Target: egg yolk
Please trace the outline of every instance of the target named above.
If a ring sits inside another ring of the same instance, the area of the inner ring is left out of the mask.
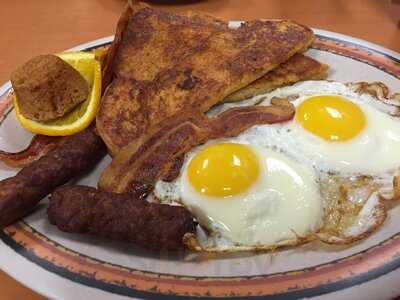
[[[203,149],[193,157],[188,166],[188,177],[189,181],[196,191],[204,195],[216,197],[227,197],[242,193],[250,187],[257,179],[260,172],[258,158],[251,148],[245,145],[232,143],[222,143],[208,146]]]
[[[322,96],[314,96],[307,99],[298,106],[296,113],[296,119],[302,126],[304,128],[315,135],[329,141],[344,141],[352,139],[362,131],[366,124],[366,119],[364,113],[357,105],[343,97],[332,95],[324,95]]]

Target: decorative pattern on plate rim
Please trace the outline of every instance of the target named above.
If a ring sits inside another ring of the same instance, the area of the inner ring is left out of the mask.
[[[109,263],[78,253],[71,249],[66,248],[38,232],[26,223],[22,221],[5,228],[0,234],[0,239],[19,254],[36,264],[49,271],[79,283],[117,294],[141,298],[161,299],[227,297],[236,297],[240,298],[273,296],[271,299],[287,299],[316,296],[349,287],[374,279],[400,267],[400,232],[386,240],[366,250],[348,257],[308,268],[286,272],[256,276],[218,277],[204,277],[182,276],[141,271]],[[318,35],[311,48],[333,53],[366,63],[400,79],[400,60],[396,58],[372,49],[349,42],[321,35]],[[0,104],[0,114],[4,116],[9,111],[7,102],[10,98],[6,92],[6,97]],[[100,43],[96,48],[105,45]]]

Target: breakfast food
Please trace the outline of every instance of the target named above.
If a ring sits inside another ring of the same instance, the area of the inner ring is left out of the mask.
[[[265,105],[280,98],[290,99],[296,110],[295,118],[280,123],[265,125],[257,124],[233,138],[208,140],[206,145],[195,148],[187,153],[180,175],[174,182],[157,181],[153,197],[166,204],[182,205],[190,211],[202,226],[196,234],[185,235],[185,243],[193,250],[214,252],[273,249],[279,246],[300,244],[314,239],[333,244],[347,244],[366,237],[379,227],[386,218],[385,200],[399,198],[398,176],[399,160],[397,156],[399,142],[400,122],[391,115],[398,115],[399,109],[389,99],[377,98],[366,92],[366,84],[361,91],[360,84],[346,85],[337,82],[315,81],[306,81],[290,87],[282,88],[242,103]],[[225,104],[225,108],[231,108],[238,104]],[[375,89],[375,95],[383,94]]]
[[[86,171],[96,164],[106,153],[105,145],[95,132],[93,126],[79,133],[64,139],[63,143],[58,147],[34,162],[25,167],[14,176],[0,181],[0,226],[1,228],[14,222],[32,211],[40,201],[54,189],[59,186],[66,183],[71,179]]]
[[[55,119],[65,115],[86,99],[89,93],[89,86],[85,79],[75,69],[58,57],[54,55],[40,55],[30,60],[13,72],[11,76],[11,80],[21,114],[27,118],[38,121],[47,121]]]
[[[192,12],[175,14],[152,8],[146,5],[129,3],[118,24],[115,39],[109,49],[103,48],[95,53],[81,52],[65,53],[58,55],[80,73],[90,85],[90,96],[65,116],[46,122],[32,121],[24,115],[17,97],[13,102],[17,116],[25,128],[48,135],[74,135],[63,138],[36,136],[29,147],[20,153],[0,153],[0,160],[15,166],[25,166],[16,176],[0,181],[0,226],[5,226],[29,213],[43,197],[52,192],[48,213],[49,221],[64,232],[87,233],[121,241],[126,241],[151,250],[188,248],[195,251],[216,252],[230,252],[256,250],[272,250],[282,246],[295,246],[315,240],[330,244],[351,244],[368,236],[382,225],[388,215],[385,201],[400,199],[399,159],[397,153],[400,149],[399,96],[390,98],[386,87],[381,83],[364,83],[348,84],[319,80],[326,78],[328,66],[301,53],[308,48],[314,37],[309,28],[287,20],[259,20],[246,22],[236,29],[230,28],[227,23],[214,17]],[[114,158],[100,176],[97,188],[78,186],[58,187],[92,166],[106,153],[106,144]],[[96,117],[96,124],[82,131]],[[100,92],[104,93],[98,113]],[[102,75],[99,61],[104,61]]]
[[[157,181],[153,197],[164,204],[181,205],[185,207],[193,214],[200,225],[196,234],[186,234],[185,241],[189,248],[197,251],[226,252],[274,249],[279,246],[298,245],[315,239],[334,244],[351,243],[368,235],[382,224],[386,216],[386,208],[377,193],[377,186],[367,179],[359,177],[344,177],[327,174],[272,148],[258,146],[262,136],[248,140],[246,131],[235,138],[209,141],[206,145],[194,149],[188,153],[179,177],[172,182]]]
[[[201,225],[196,233],[186,232],[183,241],[192,250],[214,252],[260,250],[274,249],[279,246],[297,245],[316,239],[333,244],[344,244],[351,243],[366,237],[378,228],[386,218],[384,199],[395,199],[399,194],[396,177],[374,177],[368,174],[339,172],[322,168],[322,162],[315,164],[287,152],[296,150],[293,145],[282,149],[283,141],[277,142],[273,135],[268,134],[268,129],[292,127],[293,108],[288,102],[272,95],[286,96],[296,106],[300,91],[308,91],[308,98],[312,100],[313,92],[310,87],[298,89],[296,85],[240,103],[226,104],[221,108],[231,108],[212,119],[207,119],[200,114],[188,117],[188,112],[166,119],[158,130],[147,136],[139,148],[124,149],[104,172],[98,185],[103,189],[116,192],[129,192],[144,198],[149,195],[151,201],[160,201],[165,204],[181,205],[187,208]],[[306,82],[298,85],[311,85],[320,93],[327,93],[332,97],[333,91],[357,95],[365,101],[373,96],[360,91],[360,84],[350,86],[329,82]],[[236,105],[251,104],[264,100],[268,108],[280,108],[271,115],[280,116],[278,123],[266,125],[260,119],[262,106],[232,107]],[[182,165],[178,164],[178,178],[170,178],[170,183],[157,180],[166,176],[168,172],[176,166],[175,162],[186,153],[186,158]],[[234,170],[224,163],[230,156],[246,164],[242,171]],[[200,175],[205,158],[211,169],[218,170],[215,174],[205,172],[206,176]],[[398,113],[398,108],[392,105],[385,104],[392,114]],[[207,183],[211,189],[211,195],[204,195],[201,189],[207,190]],[[226,194],[227,186],[234,190],[234,194]],[[374,99],[379,105],[390,100]],[[222,154],[215,153],[215,147],[223,149]],[[226,175],[232,181],[230,185],[225,184]],[[206,141],[206,146],[193,147]],[[246,150],[229,151],[238,147]],[[294,88],[295,93],[284,92]],[[243,171],[245,175],[234,178]],[[238,121],[248,124],[243,127]],[[190,172],[195,178],[189,179]],[[215,133],[206,132],[218,129]]]
[[[294,114],[293,107],[285,100],[272,101],[271,106],[261,107],[252,107],[236,108],[226,111],[216,118],[212,119],[207,118],[201,113],[195,110],[181,112],[163,121],[159,127],[155,128],[144,137],[139,147],[134,143],[130,144],[114,158],[112,162],[103,172],[98,184],[99,188],[107,191],[120,193],[139,192],[149,194],[152,190],[157,180],[165,176],[170,177],[167,173],[177,167],[176,160],[180,158],[193,147],[213,138],[236,136],[241,132],[256,124],[270,124],[290,120]]]
[[[184,248],[182,241],[184,235],[195,231],[195,224],[191,215],[187,210],[181,207],[146,202],[140,195],[130,194],[118,194],[99,191],[94,188],[79,186],[69,186],[56,189],[51,196],[48,211],[49,221],[61,230],[66,232],[87,233],[98,235],[112,239],[131,242],[148,249],[162,249],[175,250]]]
[[[287,20],[257,21],[247,22],[237,29],[230,29],[227,22],[210,21],[209,17],[173,14],[143,5],[130,7],[118,26],[115,40],[105,65],[110,71],[112,80],[105,92],[97,116],[96,124],[100,134],[111,152],[115,155],[126,145],[136,141],[152,127],[164,119],[185,108],[190,108],[206,111],[230,94],[254,81],[287,60],[296,53],[306,50],[315,37],[309,28]]]
[[[321,202],[325,210],[318,229],[305,234],[293,227],[295,240],[280,241],[276,244],[259,244],[243,243],[227,238],[227,234],[221,231],[217,217],[209,212],[210,205],[220,206],[214,213],[228,210],[220,208],[233,203],[222,204],[213,197],[206,197],[194,189],[193,178],[190,184],[190,161],[200,150],[189,152],[179,179],[172,183],[160,182],[156,183],[155,196],[164,203],[181,203],[194,213],[211,234],[188,235],[185,240],[189,247],[201,251],[236,251],[265,248],[300,243],[314,239],[333,244],[349,244],[366,237],[382,225],[386,217],[385,200],[400,200],[398,169],[399,162],[396,154],[398,145],[398,121],[399,107],[387,97],[383,97],[387,88],[381,85],[360,83],[344,85],[340,83],[319,81],[297,83],[294,87],[282,88],[244,103],[249,105],[261,101],[261,105],[267,105],[278,96],[290,99],[296,109],[296,117],[284,123],[254,126],[234,139],[223,140],[222,143],[239,143],[255,149],[261,148],[275,151],[298,163],[311,167],[319,187]],[[209,174],[212,184],[223,184],[223,177]],[[222,142],[218,141],[208,141],[212,146]],[[226,104],[224,108],[232,108],[235,104]],[[219,161],[218,168],[224,170],[228,167],[221,166]],[[246,193],[241,195],[243,201],[248,197]],[[260,213],[260,205],[255,212]],[[244,213],[244,218],[252,214]],[[241,219],[238,215],[235,220]],[[287,192],[287,187],[282,190]],[[207,162],[211,162],[210,156]]]
[[[226,97],[222,102],[234,102],[243,100],[262,94],[269,92],[279,87],[293,84],[299,81],[310,80],[321,80],[326,78],[329,66],[321,63],[314,59],[302,54],[296,54],[288,60],[259,79],[258,79],[241,89]]]
[[[209,243],[202,246],[207,249],[212,246],[218,250],[233,250],[240,247],[247,247],[244,249],[271,247],[278,245],[292,244],[297,241],[297,237],[304,237],[317,230],[322,222],[323,212],[322,203],[316,177],[312,168],[306,166],[289,158],[283,154],[269,149],[236,142],[234,137],[229,139],[213,140],[204,146],[194,149],[189,153],[182,169],[181,176],[175,181],[171,183],[160,183],[156,185],[155,196],[163,203],[175,204],[179,203],[187,208],[215,241],[212,245]]]
[[[397,154],[400,149],[400,121],[392,115],[398,114],[398,106],[392,104],[389,100],[375,97],[370,94],[357,92],[351,84],[323,81],[305,81],[289,87],[277,89],[270,93],[251,99],[256,102],[263,100],[259,105],[269,105],[269,101],[275,97],[292,99],[291,103],[296,107],[296,116],[293,121],[272,126],[254,128],[248,135],[252,134],[265,137],[264,145],[278,148],[299,160],[311,165],[318,166],[327,172],[339,172],[347,174],[359,174],[372,175],[396,169],[400,164],[400,158]],[[225,108],[230,108],[234,105],[229,105]]]

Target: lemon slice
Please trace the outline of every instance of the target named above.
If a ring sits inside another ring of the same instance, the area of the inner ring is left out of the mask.
[[[62,59],[75,68],[87,81],[90,87],[90,91],[87,99],[81,103],[72,111],[64,116],[51,121],[41,122],[32,120],[25,117],[21,114],[14,94],[14,107],[18,119],[24,128],[34,133],[51,136],[62,136],[71,135],[80,131],[87,127],[94,119],[96,115],[100,100],[101,92],[101,66],[99,61],[95,59],[95,54],[88,52],[65,52],[57,55]]]

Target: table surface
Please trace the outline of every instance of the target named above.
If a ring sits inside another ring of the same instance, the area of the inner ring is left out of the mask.
[[[124,5],[125,1],[121,0],[73,0],[64,1],[42,0],[14,0],[12,1],[2,1],[0,16],[2,23],[0,30],[0,83],[8,80],[10,72],[17,66],[34,56],[39,54],[54,53],[85,42],[113,34],[116,23]],[[288,18],[312,27],[338,32],[373,42],[393,50],[400,52],[400,0],[301,0],[297,1],[287,0],[248,0],[162,1],[151,1],[151,4],[173,11],[181,11],[192,9],[203,11],[228,20],[246,20],[256,18]],[[1,289],[0,300],[23,299],[45,299],[0,271],[0,283]]]

